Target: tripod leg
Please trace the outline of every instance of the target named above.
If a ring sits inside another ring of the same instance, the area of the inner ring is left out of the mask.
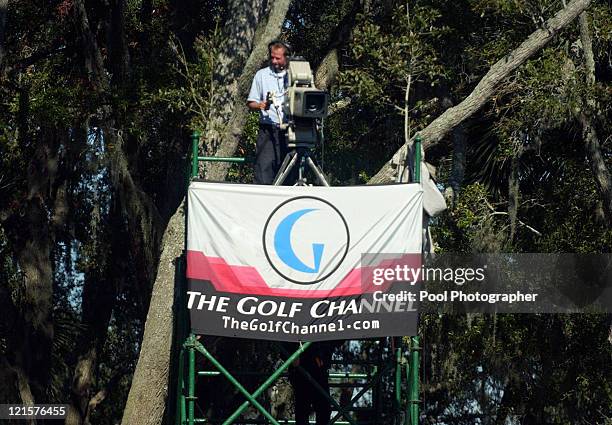
[[[309,156],[307,156],[306,159],[307,163],[309,167],[313,172],[322,186],[329,186],[322,172]]]
[[[308,184],[304,175],[305,169],[304,170],[305,160],[305,156],[302,154],[297,153],[300,158],[299,161],[298,174],[298,178],[295,184],[295,186],[305,186]]]
[[[297,161],[298,157],[296,152],[291,152],[286,155],[280,168],[273,182],[273,185],[282,185],[282,184],[288,175],[295,165]]]

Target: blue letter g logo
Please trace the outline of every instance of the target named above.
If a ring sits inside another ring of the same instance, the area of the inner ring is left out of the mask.
[[[291,268],[304,273],[318,273],[320,268],[324,248],[324,244],[312,243],[312,249],[314,261],[314,266],[310,267],[302,262],[295,253],[291,244],[291,232],[294,225],[303,215],[316,210],[314,209],[301,209],[290,214],[280,222],[274,235],[274,247],[279,258],[283,262]]]
[[[272,211],[267,219],[262,232],[262,246],[266,259],[274,271],[282,277],[282,281],[272,280],[275,285],[312,285],[324,281],[339,268],[349,250],[350,238],[347,223],[338,209],[327,200],[311,196],[301,196],[285,200]]]

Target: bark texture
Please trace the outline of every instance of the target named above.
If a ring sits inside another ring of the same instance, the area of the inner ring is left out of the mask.
[[[275,0],[270,7],[270,12],[266,21],[254,13],[247,21],[252,27],[239,26],[231,35],[227,44],[227,48],[220,54],[221,72],[217,78],[218,83],[217,88],[223,100],[219,109],[212,118],[205,134],[205,141],[218,145],[214,155],[224,157],[233,156],[236,150],[249,112],[246,106],[246,100],[254,74],[265,63],[268,54],[267,47],[270,41],[278,37],[289,6],[290,0]],[[212,163],[209,167],[206,178],[210,180],[223,181],[230,165],[221,163]],[[262,5],[255,1],[251,10],[261,9]],[[242,7],[236,8],[241,15],[248,14]],[[237,55],[231,61],[229,54]],[[228,28],[233,23],[228,23]]]
[[[455,202],[463,184],[465,174],[466,162],[466,154],[467,132],[464,124],[459,124],[452,132],[453,152],[451,173],[449,179],[449,185],[445,190],[445,198],[450,205],[454,205]]]
[[[91,28],[88,14],[83,0],[74,0],[73,7],[74,20],[78,36],[80,37],[79,43],[82,48],[82,55],[87,72],[90,76],[90,80],[96,89],[101,92],[108,87],[103,64],[102,56],[94,34]]]
[[[177,260],[181,255],[184,247],[185,229],[184,204],[182,204],[170,220],[164,234],[162,246],[163,246],[156,279],[146,320],[144,334],[139,358],[133,378],[121,425],[157,425],[163,422],[166,403],[169,387],[173,388],[169,381],[169,369],[171,361],[171,348],[173,340],[173,313],[175,278],[175,268]],[[144,416],[143,411],[147,412]]]
[[[267,57],[267,44],[279,35],[289,4],[289,0],[277,0],[271,5],[267,21],[262,20],[264,12],[261,1],[253,0],[248,4],[234,0],[230,8],[234,13],[226,26],[230,32],[228,40],[221,54],[217,76],[217,96],[224,99],[205,133],[205,142],[219,141],[215,154],[219,156],[231,156],[235,151],[248,113],[245,100],[254,74],[262,65]],[[170,385],[169,378],[173,337],[173,312],[176,263],[183,251],[185,230],[183,204],[171,218],[164,233],[161,255],[148,312],[140,355],[122,420],[123,425],[149,425],[162,423]],[[210,166],[206,177],[211,180],[224,180],[228,167],[220,164],[216,167]],[[147,411],[147,415],[142,415],[143,408]]]
[[[110,35],[110,59],[112,78],[113,84],[119,86],[125,82],[128,75],[130,60],[125,31],[125,0],[111,0],[111,18],[109,31]]]
[[[592,117],[596,108],[595,103],[592,98],[588,97],[585,101],[582,109],[578,114],[578,119],[582,127],[583,138],[585,143],[586,152],[595,181],[602,198],[603,208],[608,227],[612,227],[612,177],[606,164],[602,153],[598,135]],[[580,32],[580,37],[583,50],[586,84],[592,89],[595,84],[595,65],[589,26],[589,17],[587,12],[583,12],[580,16],[579,20]]]
[[[460,103],[456,106],[448,109],[419,133],[422,137],[424,150],[431,147],[440,141],[454,128],[481,108],[495,92],[499,84],[515,70],[552,40],[559,31],[579,16],[590,4],[592,0],[574,0],[554,16],[545,22],[544,27],[535,31],[518,47],[494,64],[469,95]],[[392,164],[405,154],[408,144],[404,144],[396,153],[392,159],[387,162],[369,182],[371,184],[383,183],[393,181],[395,170]]]
[[[4,49],[5,42],[7,9],[8,9],[8,0],[0,0],[0,69],[2,69],[3,60],[5,55],[5,47]]]
[[[340,59],[339,54],[340,49],[350,40],[355,23],[356,16],[362,8],[361,1],[354,1],[351,8],[338,25],[331,36],[324,51],[327,52],[320,63],[316,68],[314,78],[316,87],[322,90],[329,90],[334,83],[338,72]]]
[[[9,294],[0,294],[8,297],[2,300],[10,305],[7,313],[15,314],[4,319],[12,325],[7,336],[8,361],[2,363],[11,369],[16,380],[20,401],[24,404],[32,404],[44,399],[45,391],[49,381],[50,363],[54,331],[52,315],[53,280],[53,266],[51,254],[55,239],[55,233],[49,219],[49,212],[54,213],[56,191],[52,189],[56,181],[58,164],[57,147],[60,141],[52,129],[41,129],[27,170],[27,195],[11,213],[0,213],[0,220],[12,247],[22,275],[20,286],[14,297]],[[20,143],[29,143],[31,136],[25,123],[20,129]],[[29,105],[27,91],[23,91],[19,107],[27,109]]]
[[[96,118],[102,135],[108,148],[104,160],[109,173],[113,196],[110,217],[114,222],[112,235],[105,235],[109,241],[110,251],[104,251],[109,257],[99,259],[99,273],[93,271],[86,275],[83,296],[83,326],[90,331],[81,335],[77,362],[73,375],[71,390],[71,403],[66,423],[72,425],[88,424],[92,412],[106,397],[111,388],[126,371],[121,367],[115,373],[115,377],[101,389],[97,377],[98,360],[106,339],[106,332],[116,301],[118,289],[124,277],[134,271],[139,288],[136,292],[142,296],[136,301],[144,319],[149,306],[149,294],[157,272],[161,234],[170,216],[162,216],[159,211],[166,211],[175,200],[177,191],[183,192],[183,188],[174,184],[167,192],[168,196],[157,204],[144,192],[132,173],[137,160],[131,164],[128,157],[128,148],[123,136],[121,117],[108,105],[99,106]],[[102,96],[119,89],[127,82],[131,71],[125,31],[125,0],[115,0],[111,1],[110,20],[106,28],[110,33],[110,73],[106,71],[96,36],[98,30],[91,27],[88,11],[82,0],[76,0],[73,7],[74,17],[82,59],[92,87]],[[138,423],[134,417],[129,423]],[[128,265],[129,259],[136,259]],[[102,239],[102,234],[95,237]],[[88,123],[85,128],[92,126]]]
[[[519,184],[519,163],[521,154],[519,148],[517,153],[515,152],[511,160],[511,171],[508,182],[508,214],[510,221],[509,243],[513,243],[516,233],[518,212],[520,195]]]
[[[596,129],[593,124],[591,119],[587,113],[581,112],[578,118],[582,127],[583,138],[586,146],[586,152],[595,181],[602,198],[605,216],[608,227],[612,227],[612,177],[603,157],[599,140]]]

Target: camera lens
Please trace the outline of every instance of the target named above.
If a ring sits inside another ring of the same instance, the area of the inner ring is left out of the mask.
[[[307,93],[305,101],[306,107],[306,111],[312,113],[319,112],[323,109],[325,102],[325,93]]]

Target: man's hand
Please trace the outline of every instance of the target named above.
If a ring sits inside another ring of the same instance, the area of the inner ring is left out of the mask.
[[[256,111],[262,110],[266,110],[267,108],[267,103],[266,101],[258,102],[254,101],[250,101],[247,105],[249,108],[250,109]]]

